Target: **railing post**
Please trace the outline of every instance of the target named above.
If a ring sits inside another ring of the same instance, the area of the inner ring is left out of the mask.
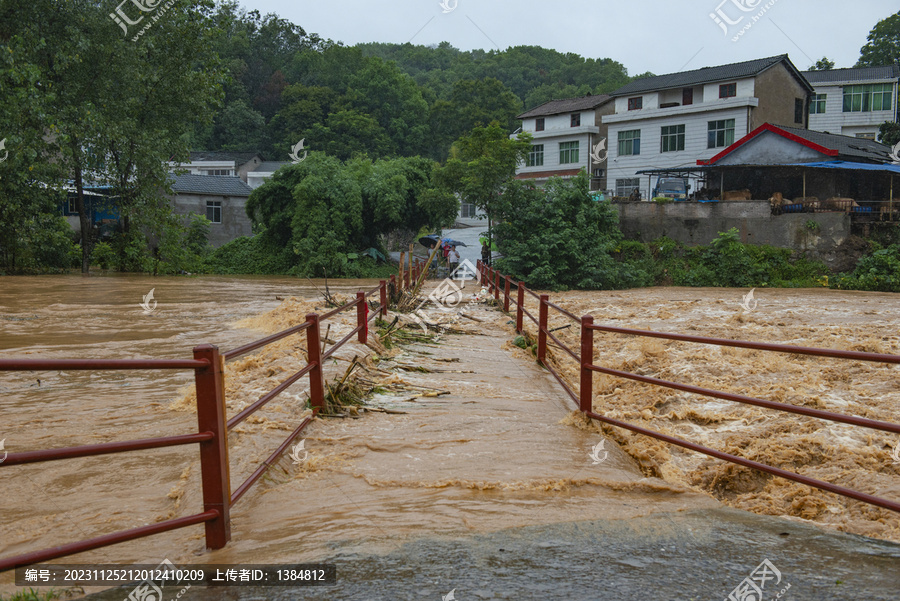
[[[511,290],[510,276],[504,276],[505,281],[504,288],[504,312],[509,313],[510,297],[510,288]]]
[[[223,361],[216,346],[205,344],[193,348],[194,360],[208,360],[209,366],[195,370],[195,382],[197,398],[197,413],[199,432],[211,432],[215,435],[213,439],[200,443],[201,476],[203,493],[204,511],[215,510],[219,512],[219,518],[205,522],[206,545],[210,549],[219,549],[224,547],[231,538],[230,519],[230,500],[231,496],[226,417],[223,376]]]
[[[404,273],[404,289],[409,291],[410,287],[410,274],[408,270]]]
[[[499,271],[495,269],[495,281],[494,294],[495,300],[499,300],[501,287],[500,284],[501,275]]]
[[[539,312],[538,352],[538,359],[541,364],[544,364],[546,356],[548,321],[548,310],[549,294],[540,295]]]
[[[307,346],[308,362],[315,365],[309,373],[310,389],[310,401],[314,411],[324,407],[324,381],[321,356],[322,350],[320,336],[320,324],[318,314],[307,314],[306,319],[311,325],[307,330]]]
[[[525,298],[525,287],[522,281],[518,282],[517,297],[516,329],[517,333],[523,333],[524,302]]]
[[[476,273],[477,277],[476,284],[480,284],[482,280],[482,263],[480,259],[479,258],[476,262]]]
[[[581,360],[579,397],[580,399],[580,410],[584,413],[592,410],[592,382],[593,372],[588,366],[593,364],[593,331],[590,326],[594,323],[593,317],[589,315],[581,318],[581,350],[580,354]]]
[[[388,296],[387,291],[387,284],[386,280],[381,280],[379,288],[380,295],[381,313],[381,317],[386,317],[388,312],[387,301]]]
[[[390,275],[390,285],[389,296],[392,303],[398,297],[397,279],[396,275]]]
[[[358,341],[362,344],[366,344],[368,331],[368,323],[367,319],[368,315],[368,305],[365,293],[360,291],[361,292],[357,292],[357,327],[361,327],[361,328],[358,334]]]

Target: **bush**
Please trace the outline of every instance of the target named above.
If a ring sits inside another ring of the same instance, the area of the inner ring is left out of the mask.
[[[512,182],[497,202],[499,223],[496,228],[497,246],[504,257],[497,262],[500,269],[533,288],[558,290],[565,288],[588,289],[617,289],[650,285],[654,278],[636,264],[614,261],[613,254],[622,242],[622,235],[618,227],[618,213],[610,203],[594,201],[590,195],[587,176],[583,173],[569,181],[553,177],[542,191],[521,182]]]
[[[831,283],[831,288],[847,290],[859,290],[889,292],[900,292],[900,245],[893,245],[887,248],[876,250],[871,254],[862,258],[853,273],[836,278]]]
[[[97,264],[104,270],[108,270],[115,260],[115,253],[112,247],[106,242],[103,241],[96,243],[92,251],[92,262]]]
[[[810,287],[821,286],[828,269],[823,263],[796,256],[792,250],[763,245],[759,246],[740,243],[737,229],[722,233],[708,246],[688,247],[681,243],[664,237],[646,244],[647,254],[641,253],[634,243],[623,249],[624,259],[653,275],[657,284],[700,287]]]
[[[269,245],[261,235],[250,237],[240,237],[212,251],[205,261],[203,271],[219,274],[248,274],[271,275],[287,274],[291,269],[295,258],[290,248],[283,247],[279,249]]]

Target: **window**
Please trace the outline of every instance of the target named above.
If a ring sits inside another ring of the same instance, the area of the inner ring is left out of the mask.
[[[810,114],[824,114],[826,111],[826,102],[827,94],[814,94],[811,101],[810,106]]]
[[[535,122],[535,131],[544,131],[545,127],[545,119],[543,118],[537,118]]]
[[[531,167],[544,165],[544,145],[532,145],[531,150],[526,159],[526,166]]]
[[[803,99],[795,98],[795,123],[802,124],[804,121],[804,103]]]
[[[672,126],[662,127],[661,136],[661,152],[683,151],[685,147],[685,125]]]
[[[629,131],[618,132],[618,156],[640,155],[640,130],[629,130]]]
[[[628,98],[628,110],[638,110],[642,109],[643,97],[637,97],[633,98]]]
[[[573,163],[579,163],[579,144],[578,140],[573,142],[564,142],[559,144],[560,152],[560,164]]]
[[[682,104],[686,106],[693,104],[693,92],[694,92],[693,88],[683,88],[683,95]]]
[[[581,124],[581,117],[580,113],[576,114],[571,115],[571,127],[579,127]]]
[[[734,139],[735,119],[714,121],[708,123],[708,148],[712,148],[727,147],[734,143]]]
[[[212,170],[207,170],[206,174],[212,176],[231,176],[232,174],[231,170],[227,169],[216,169]]]
[[[892,100],[892,84],[874,84],[868,85],[845,86],[843,92],[843,112],[867,112],[893,109]]]
[[[720,85],[719,92],[719,98],[728,98],[736,96],[736,83],[732,83],[728,84],[724,84]]]
[[[73,215],[77,215],[79,214],[77,210],[76,201],[76,199],[69,199],[68,202],[68,214]]]
[[[462,202],[461,205],[461,209],[460,216],[463,218],[475,218],[477,215],[477,209],[474,204]]]
[[[640,187],[640,178],[627,178],[625,179],[616,179],[616,190],[615,195],[621,197],[626,197],[630,196],[633,190]]]
[[[206,216],[209,221],[213,223],[222,223],[222,201],[207,201],[206,208]]]

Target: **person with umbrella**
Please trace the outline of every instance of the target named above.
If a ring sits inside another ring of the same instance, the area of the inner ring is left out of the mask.
[[[491,250],[488,244],[487,239],[483,239],[482,244],[481,253],[482,259],[482,263],[489,266],[491,257]]]
[[[451,245],[447,257],[448,258],[449,272],[451,277],[459,266],[460,256],[457,250],[455,245]]]

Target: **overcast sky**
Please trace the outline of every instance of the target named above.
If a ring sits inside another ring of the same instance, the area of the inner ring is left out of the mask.
[[[788,53],[798,69],[805,70],[824,55],[835,61],[838,68],[853,66],[872,26],[898,10],[897,0],[697,0],[568,1],[506,0],[443,0],[449,10],[445,13],[439,0],[316,0],[239,0],[245,9],[273,12],[321,36],[350,45],[371,41],[428,45],[445,41],[462,50],[505,48],[521,45],[535,45],[592,58],[611,58],[624,64],[631,76],[649,71],[661,74]],[[736,42],[731,39],[761,11],[766,11]],[[717,12],[728,33],[710,17]],[[735,25],[726,24],[722,17],[733,22],[743,19]]]

